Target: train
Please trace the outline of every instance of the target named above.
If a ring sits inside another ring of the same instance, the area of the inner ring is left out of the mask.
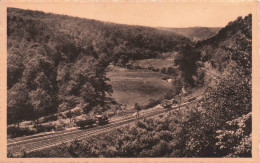
[[[109,123],[108,118],[107,116],[101,115],[96,115],[94,118],[80,119],[75,122],[76,126],[82,128],[88,128],[99,125],[99,126],[104,125]]]
[[[178,101],[174,99],[170,99],[172,100],[163,100],[161,103],[161,105],[165,108],[172,107],[170,106],[174,105],[178,104]]]

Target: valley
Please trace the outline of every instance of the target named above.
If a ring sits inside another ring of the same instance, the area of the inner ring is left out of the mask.
[[[252,157],[252,15],[240,16],[222,28],[193,27],[187,28],[159,28],[112,23],[96,20],[15,8],[7,8],[7,115],[8,157],[95,157],[218,157]],[[104,123],[99,123],[102,118]]]

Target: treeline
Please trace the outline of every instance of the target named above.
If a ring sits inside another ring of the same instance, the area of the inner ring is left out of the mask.
[[[146,27],[121,25],[60,15],[48,14],[41,12],[11,8],[7,8],[7,14],[8,74],[7,78],[8,82],[8,124],[18,123],[24,120],[33,120],[37,121],[39,117],[55,113],[72,108],[79,105],[87,114],[101,104],[102,109],[107,107],[104,101],[105,96],[113,91],[111,86],[107,84],[105,69],[110,63],[117,64],[125,64],[130,60],[134,60],[157,57],[161,52],[176,51],[180,50],[182,46],[192,43],[187,38],[174,34]]]

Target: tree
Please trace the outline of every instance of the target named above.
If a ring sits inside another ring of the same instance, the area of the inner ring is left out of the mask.
[[[123,66],[125,66],[125,65],[128,61],[128,57],[125,55],[121,55],[119,60],[118,63]]]
[[[189,144],[185,149],[190,149],[185,151],[180,152],[180,154],[188,157],[192,156],[201,157],[222,157],[231,154],[230,156],[239,155],[244,155],[249,156],[250,154],[249,150],[250,142],[250,133],[252,132],[250,114],[252,106],[251,95],[251,76],[245,76],[246,73],[242,72],[241,67],[234,66],[234,71],[228,71],[228,74],[223,74],[222,77],[216,86],[209,88],[205,97],[202,101],[200,111],[194,111],[186,122],[182,124],[183,131],[179,135],[187,135],[187,137],[183,137],[180,144]],[[243,121],[248,125],[243,126]],[[237,153],[233,150],[239,150],[240,152]],[[232,123],[235,125],[226,125]],[[240,124],[236,124],[239,120]],[[196,126],[203,126],[199,128]],[[244,132],[242,133],[235,133],[237,132]],[[188,133],[194,133],[192,134],[187,134]],[[239,125],[242,125],[240,128]]]
[[[19,127],[19,123],[23,120],[29,120],[32,115],[32,107],[30,104],[28,92],[29,92],[24,83],[16,83],[9,91],[8,89],[7,100],[7,115],[8,124],[14,123],[18,125]]]
[[[7,86],[9,90],[15,83],[16,83],[21,79],[24,68],[24,66],[22,62],[21,63],[22,59],[21,54],[17,51],[20,49],[11,49],[8,51],[7,66]]]
[[[216,131],[217,135],[216,137],[219,141],[215,144],[219,149],[218,148],[219,152],[228,157],[251,157],[252,155],[251,151],[252,147],[252,132],[251,134],[252,128],[252,114],[251,112],[238,118],[227,122],[226,123],[223,127],[223,129]]]
[[[164,66],[161,70],[162,73],[166,73],[166,71],[167,71],[165,67]]]
[[[33,107],[34,111],[34,120],[36,120],[36,126],[38,126],[38,120],[40,117],[41,116],[45,115],[48,109],[49,110],[52,106],[52,100],[51,98],[43,89],[39,88],[35,90],[30,92],[29,96],[30,98],[30,102]]]
[[[167,72],[170,76],[171,75],[176,76],[177,75],[175,69],[172,67],[168,67]]]
[[[183,86],[184,86],[183,81],[180,76],[178,76],[174,78],[171,83],[172,87],[171,89],[173,90],[173,94],[176,95],[182,92],[181,91],[181,90]]]
[[[137,111],[136,118],[139,119],[139,111],[141,111],[141,108],[139,104],[137,103],[135,103],[135,110]]]
[[[184,82],[192,86],[194,86],[195,82],[193,78],[192,77],[194,74],[195,76],[197,71],[198,65],[197,67],[197,62],[200,58],[201,56],[200,52],[193,47],[189,45],[187,45],[182,48],[180,53],[177,55],[175,60],[174,61],[175,65],[177,65],[180,73],[181,73],[181,76],[184,80]]]

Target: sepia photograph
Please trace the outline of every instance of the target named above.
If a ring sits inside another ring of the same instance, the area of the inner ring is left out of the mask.
[[[5,8],[6,30],[6,107],[3,112],[6,116],[6,158],[13,158],[252,158],[253,113],[252,100],[252,71],[253,21],[255,6],[248,2],[239,3],[235,2],[206,2],[202,3],[190,2],[183,3],[179,2],[99,2],[82,1],[71,3],[46,2],[32,3],[8,3]]]

